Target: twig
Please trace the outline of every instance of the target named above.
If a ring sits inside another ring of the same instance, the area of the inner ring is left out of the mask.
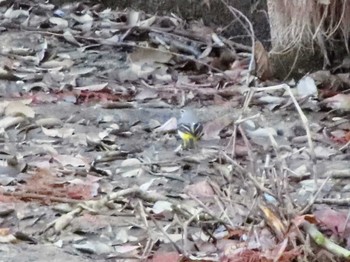
[[[330,178],[332,176],[328,176],[324,181],[312,198],[306,206],[299,212],[297,212],[301,215],[307,213],[305,212],[309,212],[310,209],[315,202],[318,196]]]
[[[230,157],[227,154],[223,153],[223,154],[227,161],[228,161],[232,164],[237,168],[239,168],[241,172],[247,176],[260,191],[272,195],[270,196],[276,197],[276,195],[270,190],[266,188],[257,181],[252,174],[245,169],[243,168]]]
[[[326,174],[322,175],[325,177],[331,176],[333,178],[339,179],[343,179],[350,178],[350,169],[343,169],[339,170],[330,170],[324,173]]]
[[[221,0],[222,3],[228,8],[231,13],[238,21],[247,32],[251,39],[252,50],[251,51],[251,57],[248,69],[248,73],[246,77],[246,85],[249,86],[249,84],[250,74],[251,74],[254,63],[255,55],[255,37],[254,30],[252,24],[246,16],[240,11],[231,6],[228,5],[225,0]],[[249,27],[249,31],[241,20],[240,17],[243,18],[248,25]],[[238,13],[238,17],[237,15]]]
[[[251,88],[256,90],[257,91],[267,91],[285,89],[283,90],[287,91],[293,102],[295,107],[297,110],[305,129],[310,152],[309,152],[312,162],[312,174],[315,181],[315,190],[316,192],[318,186],[317,183],[317,179],[316,164],[317,162],[312,139],[311,132],[309,127],[309,123],[307,118],[300,107],[292,92],[290,88],[287,84],[283,84],[279,85],[267,87],[257,88]]]
[[[217,215],[212,212],[206,205],[195,196],[191,194],[188,194],[190,198],[194,200],[204,209],[207,214],[218,222],[223,224],[225,226],[227,222],[222,219],[218,217],[217,216]]]
[[[350,139],[348,142],[341,147],[340,146],[339,151],[343,151],[343,150],[348,148],[350,144]]]
[[[190,251],[187,249],[191,246],[188,243],[188,228],[190,224],[191,223],[196,219],[201,212],[201,210],[200,210],[196,212],[183,224],[183,243],[185,255],[187,258],[190,254]]]
[[[326,237],[317,229],[316,225],[310,223],[305,221],[302,225],[304,229],[312,238],[318,245],[339,256],[346,258],[350,258],[350,251],[336,244]]]
[[[350,198],[335,199],[329,198],[324,198],[322,199],[318,199],[313,203],[320,204],[327,204],[332,205],[349,206],[350,204]]]
[[[232,221],[228,215],[220,200],[217,196],[214,196],[214,200],[215,199],[217,204],[221,210],[221,211],[224,215],[232,228],[234,228],[234,225]]]
[[[8,196],[12,196],[23,199],[38,199],[42,200],[46,202],[48,201],[52,202],[69,203],[74,204],[81,203],[81,200],[70,199],[68,198],[58,197],[46,195],[32,193],[20,192],[16,191],[18,192],[2,192],[1,194]]]
[[[248,120],[251,120],[256,118],[260,116],[260,114],[257,114],[252,116],[244,118],[242,117],[244,116],[240,115],[239,119],[234,122],[234,128],[233,133],[228,144],[228,146],[230,146],[232,140],[232,147],[231,156],[234,157],[235,157],[235,151],[237,135],[237,129],[240,124]]]
[[[145,211],[144,206],[142,202],[143,201],[138,200],[138,205],[140,213],[140,215],[142,219],[148,233],[148,237],[142,256],[142,258],[146,259],[151,251],[154,243],[153,242],[151,235],[151,231],[150,230],[149,225]]]
[[[149,215],[149,216],[158,230],[160,230],[169,241],[174,247],[177,251],[185,256],[186,256],[186,252],[176,243],[174,242],[168,234],[158,223],[154,217],[150,214]]]
[[[223,71],[219,69],[214,67],[209,64],[191,56],[186,55],[173,52],[166,50],[158,49],[156,48],[137,45],[135,43],[117,42],[116,42],[111,45],[117,46],[126,47],[138,48],[146,50],[156,51],[162,53],[173,55],[173,56],[189,60],[205,66],[211,69],[212,71],[220,73],[224,76],[225,79],[230,80],[231,78]],[[100,43],[103,39],[91,37],[78,36],[74,36],[75,38],[83,40],[96,42]],[[38,31],[31,31],[33,32],[61,37],[64,38],[63,34],[37,30]],[[101,45],[103,44],[102,42]]]
[[[344,239],[348,237],[345,235],[345,234],[348,224],[350,217],[350,210],[349,210],[345,221],[344,224],[343,228],[338,232],[342,232],[341,235]]]

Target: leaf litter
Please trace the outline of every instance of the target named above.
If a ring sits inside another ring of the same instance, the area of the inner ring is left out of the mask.
[[[272,75],[268,54],[259,40],[251,46],[238,45],[200,22],[188,24],[175,15],[164,16],[150,15],[134,10],[123,11],[85,3],[70,3],[57,7],[44,1],[29,1],[25,4],[15,1],[9,6],[1,5],[2,20],[0,76],[1,94],[0,113],[0,186],[0,226],[1,258],[10,261],[46,261],[47,256],[74,261],[94,261],[101,259],[164,261],[293,261],[298,257],[311,258],[323,248],[340,257],[348,256],[347,251],[328,243],[329,232],[348,244],[348,215],[338,206],[349,205],[348,187],[346,181],[349,177],[348,153],[350,127],[339,116],[350,109],[348,95],[340,90],[348,84],[346,72],[337,73],[344,63],[330,71],[320,71],[307,75],[296,83],[269,86]],[[176,133],[181,108],[193,108],[204,127],[204,137],[190,150],[176,150],[181,143]],[[310,246],[305,240],[309,234],[316,242],[321,233],[316,227],[323,231],[324,245]],[[228,7],[230,12],[237,13],[234,8]]]

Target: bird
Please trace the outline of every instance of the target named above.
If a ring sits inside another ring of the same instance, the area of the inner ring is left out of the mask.
[[[200,140],[204,133],[203,132],[203,126],[200,122],[198,118],[191,108],[189,108],[181,110],[181,116],[178,122],[178,126],[177,131],[179,136],[182,140],[182,148],[186,150],[187,149],[194,148],[195,144],[198,140]]]

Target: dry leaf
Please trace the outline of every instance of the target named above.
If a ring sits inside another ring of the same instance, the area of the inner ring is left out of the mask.
[[[267,207],[263,206],[264,205],[259,205],[260,210],[263,212],[265,219],[265,220],[269,226],[273,229],[278,238],[281,240],[283,239],[286,232],[286,227],[284,224],[272,210]]]
[[[26,105],[20,101],[13,101],[8,104],[5,110],[5,115],[8,116],[24,116],[30,118],[34,118],[35,114],[34,110],[30,107]]]
[[[315,83],[314,79],[309,76],[306,76],[299,80],[299,81],[296,88],[297,88],[298,94],[299,96],[304,97],[309,96],[313,96],[317,97],[318,92],[317,87]]]
[[[120,175],[124,177],[137,177],[144,173],[142,166],[142,162],[139,160],[135,158],[130,158],[123,161],[120,166],[116,171],[117,174]]]
[[[208,122],[204,125],[203,133],[204,131],[203,139],[205,140],[216,139],[220,138],[219,135],[222,129],[233,123],[233,118],[232,114],[227,114],[223,116]]]
[[[55,26],[55,28],[60,29],[64,29],[68,27],[68,21],[62,18],[58,17],[50,17],[49,20],[49,22]]]
[[[67,69],[71,68],[74,64],[74,62],[73,61],[69,59],[66,59],[61,61],[57,60],[52,60],[42,63],[41,62],[41,67],[45,69]]]
[[[75,39],[75,38],[69,30],[66,30],[63,34],[64,39],[68,42],[79,47],[82,45]]]
[[[189,195],[197,197],[211,197],[215,195],[215,193],[212,187],[208,182],[209,181],[204,180],[195,184],[189,185],[185,187],[184,192]]]
[[[167,252],[157,251],[153,256],[153,257],[151,262],[165,262],[163,261],[172,262],[176,262],[181,261],[181,258],[179,253],[177,252]]]
[[[0,128],[6,130],[8,128],[23,122],[25,121],[25,118],[23,117],[15,117],[9,116],[0,120]]]
[[[142,65],[138,64],[132,63],[126,68],[121,68],[113,72],[113,77],[121,82],[130,81],[134,81],[142,79],[146,79],[157,69],[153,66],[152,66],[145,64]]]
[[[156,132],[171,132],[177,130],[177,119],[174,117],[171,118],[159,127],[154,130]]]
[[[272,73],[269,60],[268,54],[267,52],[260,41],[256,41],[255,44],[255,57],[254,57],[256,65],[256,76],[263,81],[270,79],[272,77]]]
[[[98,84],[86,86],[79,87],[75,87],[74,89],[79,90],[90,91],[94,92],[103,90],[108,84],[109,83],[105,83],[101,84]]]
[[[164,201],[160,200],[156,202],[155,203],[152,208],[152,211],[156,214],[160,214],[166,211],[171,211],[173,210],[172,205],[173,204],[167,201]]]
[[[325,104],[331,108],[334,109],[345,111],[350,111],[350,95],[348,94],[338,94],[332,97],[328,98],[327,98],[322,101],[322,104]]]
[[[275,137],[276,136],[278,135],[276,130],[275,129],[271,127],[266,127],[268,128],[258,128],[255,130],[246,130],[249,137],[258,138],[258,137],[263,138],[267,138],[271,136]]]
[[[130,60],[135,64],[142,65],[146,64],[151,65],[155,63],[167,63],[172,59],[173,55],[167,52],[156,49],[151,49],[139,48],[129,55]]]
[[[93,17],[91,16],[87,13],[81,16],[76,15],[73,13],[70,14],[70,15],[73,19],[79,23],[83,24],[88,23],[94,22],[93,21]]]
[[[69,128],[53,129],[48,129],[44,127],[41,127],[44,134],[50,137],[65,138],[72,136],[73,132],[74,134],[74,130],[73,128]]]
[[[83,252],[87,252],[87,253],[100,255],[103,254],[107,254],[113,252],[114,252],[114,248],[110,245],[97,241],[88,241],[82,244],[73,244],[73,247]]]
[[[139,25],[141,27],[146,27],[146,28],[151,26],[156,20],[157,16],[155,15],[153,16],[151,16],[151,17],[140,22]]]
[[[58,126],[62,125],[63,121],[57,118],[42,118],[37,120],[36,121],[35,123],[39,126],[48,127],[46,128],[51,127]]]
[[[71,155],[57,155],[53,157],[53,158],[64,166],[82,167],[86,167],[87,165],[86,161],[85,161],[80,157],[75,157]]]

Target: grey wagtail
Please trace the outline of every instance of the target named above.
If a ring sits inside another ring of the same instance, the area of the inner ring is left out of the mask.
[[[178,134],[182,140],[182,148],[185,149],[193,148],[196,141],[200,140],[203,135],[203,126],[199,121],[197,117],[194,112],[190,109],[183,109],[185,110],[181,110],[181,116],[179,120],[178,129]]]

